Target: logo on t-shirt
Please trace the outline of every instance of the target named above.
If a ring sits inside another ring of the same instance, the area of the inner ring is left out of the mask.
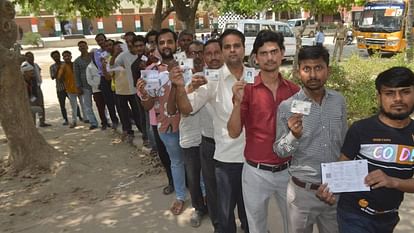
[[[370,159],[377,161],[389,163],[393,163],[410,165],[414,165],[414,147],[404,145],[390,144],[362,144],[361,147],[360,154]]]

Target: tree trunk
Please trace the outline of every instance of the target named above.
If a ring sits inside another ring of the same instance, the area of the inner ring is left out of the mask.
[[[174,6],[178,20],[180,20],[183,26],[183,28],[194,34],[195,32],[195,24],[196,12],[198,8],[198,5],[200,0],[192,0],[188,2],[181,0],[171,0]]]
[[[162,23],[162,18],[161,16],[162,14],[163,0],[157,0],[156,3],[155,11],[153,16],[152,23],[152,30],[160,31]]]
[[[20,65],[23,59],[18,53],[9,50],[16,40],[16,36],[12,35],[18,30],[14,18],[14,8],[10,9],[9,2],[4,0],[0,0],[0,32],[2,36],[0,44],[0,123],[5,133],[8,142],[9,152],[9,163],[17,172],[26,168],[39,168],[49,170],[53,163],[55,156],[60,153],[48,144],[36,128],[32,118],[27,91],[20,69]]]

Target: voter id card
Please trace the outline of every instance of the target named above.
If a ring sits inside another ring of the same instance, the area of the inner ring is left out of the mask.
[[[245,68],[244,77],[244,81],[249,84],[254,84],[254,80],[255,78],[256,72],[255,68]]]
[[[219,77],[219,70],[215,69],[205,69],[204,72],[204,76],[205,76],[207,80],[212,81],[218,81]]]
[[[312,103],[307,101],[295,100],[293,100],[291,106],[291,110],[289,110],[293,113],[299,113],[305,115],[309,115],[311,110],[311,107]]]

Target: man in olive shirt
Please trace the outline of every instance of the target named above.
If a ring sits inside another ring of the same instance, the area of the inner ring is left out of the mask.
[[[343,20],[339,21],[339,22],[335,32],[333,41],[335,45],[333,55],[332,61],[335,61],[336,59],[336,55],[339,48],[339,52],[338,61],[339,63],[341,61],[342,53],[343,53],[344,41],[346,37],[346,33],[347,29],[344,25],[344,21]]]

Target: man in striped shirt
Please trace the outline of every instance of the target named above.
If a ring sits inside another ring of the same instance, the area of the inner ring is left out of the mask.
[[[328,79],[330,71],[329,64],[329,54],[326,48],[318,46],[310,46],[301,48],[298,57],[300,78],[303,86],[300,91],[280,104],[277,115],[277,131],[276,140],[273,146],[274,151],[281,157],[292,156],[289,172],[291,176],[287,190],[287,209],[289,230],[293,233],[313,233],[313,224],[317,224],[320,233],[334,233],[339,231],[336,218],[336,205],[332,206],[322,202],[315,196],[316,191],[321,183],[321,163],[337,161],[347,128],[347,118],[345,100],[341,93],[325,88],[325,84]],[[304,110],[300,110],[296,106],[302,106]]]

